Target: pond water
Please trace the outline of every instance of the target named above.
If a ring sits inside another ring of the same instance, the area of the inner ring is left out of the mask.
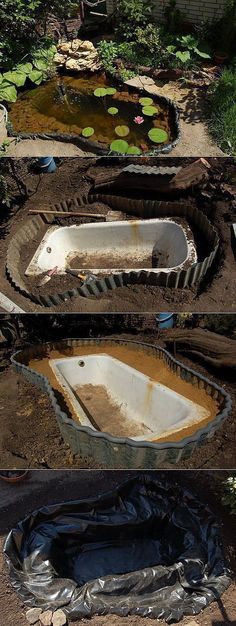
[[[89,141],[98,143],[105,148],[109,150],[113,141],[120,140],[125,141],[128,146],[122,153],[132,151],[134,146],[142,153],[165,146],[175,140],[177,134],[173,108],[158,98],[136,92],[123,85],[114,89],[114,93],[108,93],[99,97],[94,95],[94,91],[99,88],[107,89],[114,87],[104,74],[89,75],[85,74],[78,76],[71,76],[55,77],[36,88],[22,92],[16,103],[11,105],[9,115],[14,131],[37,134],[42,133],[51,133],[77,135],[83,135],[84,129],[90,128],[95,131],[89,136]],[[151,138],[147,134],[154,129],[160,129],[159,137]],[[140,103],[140,98],[147,98],[146,103]],[[126,126],[118,132],[116,128]]]

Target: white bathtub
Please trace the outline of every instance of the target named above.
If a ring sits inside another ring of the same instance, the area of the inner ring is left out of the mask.
[[[50,227],[42,240],[25,272],[26,275],[38,275],[57,266],[59,274],[63,274],[67,268],[72,266],[74,270],[89,269],[96,273],[110,271],[116,272],[122,269],[127,271],[144,269],[168,272],[172,269],[181,269],[186,263],[193,264],[197,262],[197,255],[191,231],[170,219],[153,219],[151,220],[142,220],[93,223],[60,227]]]
[[[102,354],[88,355],[49,360],[50,365],[59,383],[70,402],[75,413],[78,417],[81,425],[112,434],[112,410],[110,419],[111,431],[107,427],[106,431],[99,427],[99,416],[96,417],[98,428],[94,424],[93,415],[87,411],[86,403],[80,401],[80,390],[86,385],[101,386],[106,389],[107,395],[111,401],[119,407],[127,425],[127,434],[122,427],[122,435],[137,440],[144,440],[151,441],[178,431],[195,424],[206,418],[210,417],[208,410],[165,386],[156,382],[139,371],[108,355]],[[122,436],[116,431],[116,436]],[[101,411],[101,421],[103,416]]]

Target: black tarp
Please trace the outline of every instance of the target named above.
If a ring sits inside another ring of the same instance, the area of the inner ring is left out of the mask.
[[[168,622],[180,620],[184,615],[196,615],[213,600],[220,597],[230,583],[230,574],[225,564],[219,530],[209,509],[177,485],[153,479],[148,476],[137,476],[112,491],[94,498],[46,506],[34,512],[17,525],[10,533],[5,543],[4,550],[10,570],[11,583],[26,605],[55,609],[61,606],[71,620],[94,615],[114,613],[123,616],[130,614],[164,619]]]

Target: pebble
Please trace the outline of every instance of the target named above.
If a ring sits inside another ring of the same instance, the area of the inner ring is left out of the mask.
[[[39,617],[41,625],[44,626],[51,626],[52,622],[52,611],[48,610],[44,611],[46,612],[41,613],[40,617]]]
[[[26,611],[26,620],[27,620],[29,624],[33,625],[37,623],[41,614],[42,614],[42,609],[38,608],[32,608]]]
[[[53,615],[52,622],[53,626],[66,626],[67,622],[67,618],[64,612],[60,609],[56,610]]]

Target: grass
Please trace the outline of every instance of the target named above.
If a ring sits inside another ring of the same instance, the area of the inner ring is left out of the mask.
[[[222,73],[221,77],[209,88],[209,127],[214,138],[223,151],[234,156],[236,155],[236,70],[226,69]]]

